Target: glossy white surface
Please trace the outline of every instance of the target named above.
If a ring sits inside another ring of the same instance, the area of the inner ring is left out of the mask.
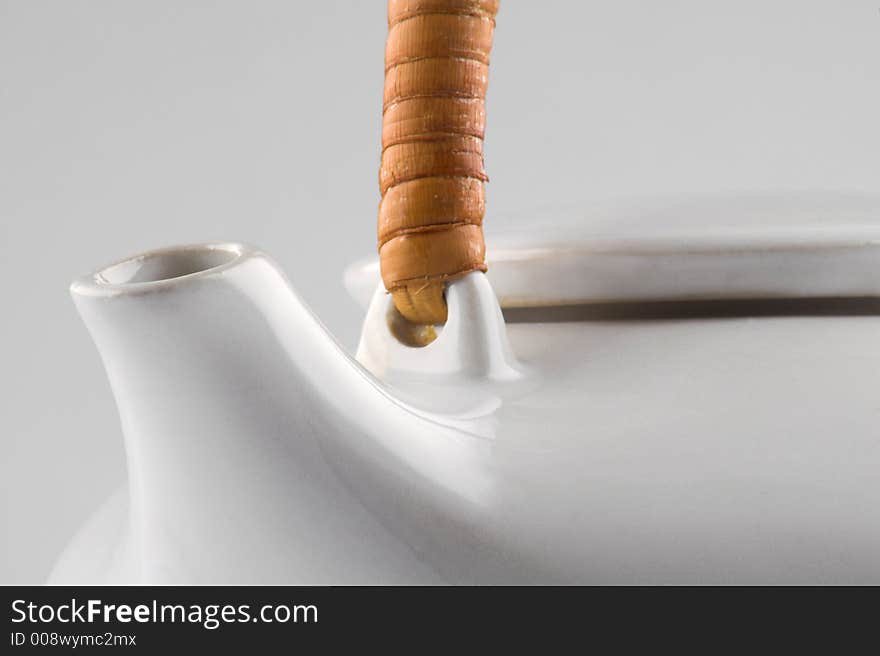
[[[603,320],[586,316],[554,323],[508,323],[512,376],[493,376],[494,365],[464,372],[453,359],[469,342],[446,330],[428,347],[385,358],[387,380],[382,382],[345,354],[308,311],[267,256],[239,244],[160,252],[140,259],[160,278],[168,255],[176,262],[222,261],[215,268],[170,279],[109,284],[93,277],[76,282],[71,290],[105,362],[120,411],[129,461],[129,486],[84,528],[57,565],[52,582],[251,582],[268,583],[523,582],[880,582],[880,441],[877,434],[880,351],[876,346],[880,316],[788,316]],[[451,325],[462,311],[487,330],[498,313],[494,296],[472,277],[450,291]],[[429,362],[432,348],[453,358],[447,370],[416,371],[419,356]],[[377,294],[366,330],[382,332],[386,299]],[[144,271],[144,264],[126,264],[113,270]]]
[[[66,540],[108,491],[126,477],[113,398],[97,355],[65,289],[71,278],[122,256],[160,246],[211,240],[240,240],[266,247],[328,330],[352,353],[357,345],[363,314],[346,296],[339,275],[351,261],[374,250],[379,97],[384,71],[377,63],[387,29],[382,2],[189,2],[154,0],[147,2],[4,2],[0,24],[0,187],[0,297],[11,303],[1,318],[0,480],[6,491],[0,510],[0,583],[40,583]],[[503,3],[493,50],[487,147],[489,229],[501,228],[508,211],[546,204],[581,204],[601,196],[771,188],[842,188],[880,191],[880,44],[877,0],[746,0],[730,3],[641,1],[598,3],[556,1]],[[365,291],[364,309],[376,285],[371,277]],[[326,48],[328,31],[340,47]]]
[[[696,195],[598,203],[567,210],[535,210],[518,215],[486,217],[488,276],[503,308],[617,301],[880,296],[880,195],[849,193],[769,193]],[[378,276],[378,263],[373,256],[348,267],[345,280],[350,293],[366,307]]]

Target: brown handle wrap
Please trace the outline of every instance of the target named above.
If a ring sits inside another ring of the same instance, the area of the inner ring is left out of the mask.
[[[382,195],[378,221],[378,238],[382,279],[398,310],[409,320],[423,325],[446,322],[446,305],[443,294],[446,283],[474,270],[486,271],[482,223],[485,203],[484,182],[488,179],[483,168],[483,141],[485,121],[485,98],[491,45],[498,0],[388,0],[389,29],[386,47],[382,150],[379,184]]]

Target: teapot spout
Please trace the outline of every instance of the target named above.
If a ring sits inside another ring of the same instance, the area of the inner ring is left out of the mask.
[[[405,538],[405,511],[388,520],[376,507],[393,512],[395,506],[379,499],[400,499],[400,484],[422,499],[403,501],[415,513],[438,494],[455,498],[455,507],[475,507],[488,492],[478,453],[483,446],[444,439],[449,431],[435,418],[422,416],[401,404],[339,346],[296,295],[277,266],[261,251],[238,244],[212,244],[159,250],[133,257],[73,282],[71,293],[102,357],[120,414],[128,465],[128,512],[115,580],[156,583],[226,582],[231,583],[436,582],[437,575]],[[80,582],[90,577],[79,567],[57,568],[52,582]],[[452,487],[439,485],[445,471],[457,471]]]

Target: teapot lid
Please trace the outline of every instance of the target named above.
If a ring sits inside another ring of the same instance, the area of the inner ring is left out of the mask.
[[[874,194],[809,192],[685,196],[586,204],[576,209],[546,209],[506,216],[486,218],[488,277],[502,307],[515,308],[622,302],[880,296],[880,196]],[[379,279],[378,261],[373,258],[353,263],[345,273],[345,285],[353,297],[366,307]]]

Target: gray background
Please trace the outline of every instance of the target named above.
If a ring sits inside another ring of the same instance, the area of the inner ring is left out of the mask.
[[[350,349],[355,343],[362,313],[342,289],[343,266],[373,250],[385,30],[384,2],[266,2],[0,0],[0,482],[2,486],[0,582],[41,582],[72,532],[107,493],[125,479],[124,460],[113,402],[98,357],[66,294],[68,280],[117,258],[152,247],[205,240],[245,240],[270,250],[323,321]],[[880,189],[880,4],[878,0],[533,2],[501,0],[489,92],[486,162],[490,177],[487,222],[532,207],[612,196],[688,191],[755,189]]]

